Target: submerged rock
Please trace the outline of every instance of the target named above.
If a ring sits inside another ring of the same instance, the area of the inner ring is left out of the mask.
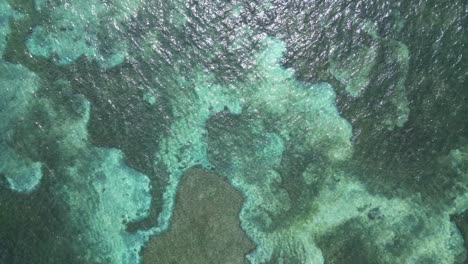
[[[244,263],[244,255],[253,249],[254,245],[240,227],[239,215],[243,199],[240,193],[233,188],[226,180],[217,174],[196,168],[191,168],[182,176],[176,197],[174,209],[170,227],[165,233],[151,239],[142,251],[143,264],[159,264],[213,263],[240,264]]]

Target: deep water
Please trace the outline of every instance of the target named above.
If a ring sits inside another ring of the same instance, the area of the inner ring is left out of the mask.
[[[0,257],[0,264],[135,264],[170,263],[375,264],[468,264],[468,5],[467,1],[301,0],[282,1],[206,0],[0,0]]]

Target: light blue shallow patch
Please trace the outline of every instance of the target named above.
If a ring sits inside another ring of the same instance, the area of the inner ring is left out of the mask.
[[[136,221],[142,220],[148,216],[151,200],[149,179],[143,174],[132,169],[125,164],[122,152],[116,149],[94,147],[89,143],[87,131],[91,104],[83,97],[79,97],[82,101],[80,107],[80,118],[74,118],[64,114],[62,107],[42,98],[41,105],[54,121],[54,125],[48,133],[62,136],[56,149],[58,155],[67,159],[66,163],[56,164],[54,171],[58,184],[51,192],[55,199],[62,201],[68,209],[66,217],[70,227],[76,235],[71,246],[80,252],[80,257],[87,263],[120,264],[132,264],[139,263],[139,251],[154,230],[127,232],[127,224]],[[57,85],[67,85],[67,82],[58,82]]]
[[[20,157],[10,148],[3,145],[2,146],[3,151],[0,152],[0,172],[5,174],[6,179],[9,187],[13,190],[20,192],[28,192],[34,190],[39,183],[42,177],[42,173],[41,171],[42,165],[38,162],[33,162],[27,159]]]
[[[6,45],[6,38],[7,36],[10,32],[10,28],[9,24],[12,19],[19,16],[19,15],[16,11],[12,9],[8,3],[8,1],[4,0],[5,1],[0,1],[0,58],[3,53]]]
[[[279,120],[276,134],[264,131],[261,125],[252,128],[259,137],[258,144],[252,143],[256,151],[256,157],[235,156],[228,170],[217,170],[221,174],[226,176],[232,184],[244,194],[245,200],[241,215],[242,227],[257,244],[257,250],[248,257],[252,263],[262,263],[277,248],[283,246],[279,237],[270,236],[258,225],[258,218],[266,226],[272,223],[270,216],[285,212],[290,207],[288,194],[278,186],[282,179],[275,169],[280,163],[285,143],[290,140],[302,141],[304,151],[314,151],[334,161],[344,160],[351,155],[351,126],[339,114],[334,104],[335,94],[328,83],[304,84],[296,81],[293,76],[293,71],[283,68],[279,62],[285,47],[280,41],[268,38],[264,42],[264,50],[257,55],[257,67],[245,82],[232,83],[228,85],[220,85],[215,82],[213,76],[201,69],[195,69],[190,77],[182,78],[178,84],[179,88],[171,91],[173,111],[176,120],[171,126],[171,134],[162,140],[157,154],[158,160],[166,165],[170,174],[170,183],[164,195],[164,207],[159,219],[157,233],[161,232],[168,228],[178,183],[185,170],[194,165],[211,166],[207,156],[207,148],[206,123],[210,116],[225,109],[234,114],[240,114],[244,105],[249,105],[250,111],[258,111],[262,117]]]
[[[20,156],[12,147],[14,143],[12,139],[15,123],[24,117],[32,100],[34,100],[34,93],[39,86],[37,77],[23,66],[0,62],[0,81],[2,85],[0,89],[0,149],[2,150],[0,154],[0,173],[5,176],[10,188],[16,191],[23,192],[28,192],[33,190],[39,183],[42,176],[41,168],[41,164]]]
[[[180,76],[177,81],[177,89],[172,90],[171,103],[173,107],[173,112],[177,119],[171,126],[171,135],[162,140],[158,153],[156,153],[157,161],[165,164],[168,170],[170,179],[169,184],[163,196],[164,202],[164,207],[158,218],[157,233],[163,232],[168,228],[174,205],[174,200],[178,185],[181,177],[186,170],[193,166],[198,165],[208,169],[211,165],[207,158],[207,145],[205,124],[212,114],[222,111],[226,105],[232,113],[241,113],[242,103],[238,98],[231,96],[224,91],[226,87],[215,84],[213,75],[207,74],[200,69],[194,69],[192,75],[188,76]],[[187,92],[188,89],[193,89],[192,92]]]
[[[153,231],[142,231],[131,233],[126,231],[127,223],[147,218],[151,202],[149,180],[146,176],[130,168],[124,164],[122,154],[119,150],[91,147],[77,161],[75,166],[66,168],[63,175],[64,187],[59,191],[59,195],[68,204],[70,211],[70,220],[77,229],[81,230],[82,237],[77,243],[85,252],[84,259],[89,262],[96,263],[129,264],[139,263],[139,251]]]

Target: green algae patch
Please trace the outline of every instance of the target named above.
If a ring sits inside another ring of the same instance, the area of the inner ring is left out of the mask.
[[[243,200],[241,194],[237,191],[222,177],[214,173],[197,168],[191,168],[181,177],[169,229],[160,235],[152,238],[142,251],[142,264],[191,263],[244,263],[244,255],[254,248],[254,245],[240,227],[239,214]]]

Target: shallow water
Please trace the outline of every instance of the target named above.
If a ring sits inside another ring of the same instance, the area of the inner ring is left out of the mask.
[[[357,263],[467,263],[468,227],[468,165],[467,4],[462,1],[292,1],[96,0],[4,0],[0,2],[0,133],[0,263],[108,263],[112,264],[155,263]]]

